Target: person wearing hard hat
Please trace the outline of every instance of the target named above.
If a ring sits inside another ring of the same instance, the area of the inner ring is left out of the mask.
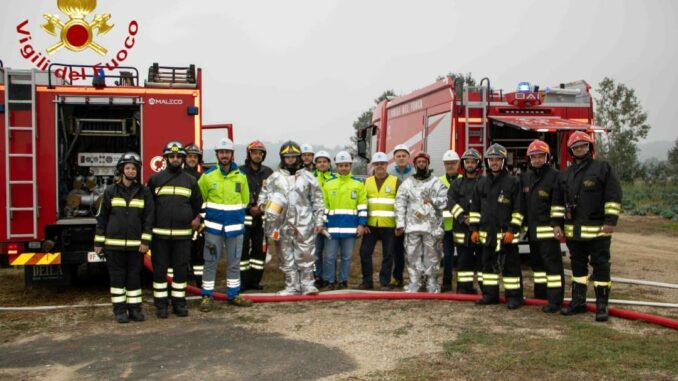
[[[367,221],[367,198],[364,184],[358,179],[352,176],[351,171],[353,159],[347,151],[339,151],[335,157],[335,162],[337,173],[335,178],[327,181],[323,187],[325,206],[327,217],[327,230],[331,238],[327,238],[325,242],[325,252],[323,258],[323,275],[324,281],[327,285],[327,290],[343,289],[348,287],[348,279],[353,249],[357,238],[362,237]],[[337,260],[338,255],[341,260],[338,279],[336,275]]]
[[[272,169],[262,163],[266,157],[266,148],[262,141],[256,140],[247,145],[247,157],[244,164],[238,168],[247,178],[250,195],[250,203],[247,207],[245,217],[245,230],[242,253],[240,264],[242,290],[262,290],[260,283],[263,275],[266,256],[266,252],[264,248],[264,234],[262,213],[257,204],[259,194],[265,181],[273,173]]]
[[[314,155],[315,153],[313,148],[312,145],[308,144],[302,144],[301,147],[301,159],[303,163],[303,166],[306,170],[311,171],[313,170]]]
[[[258,199],[259,208],[266,213],[266,232],[273,240],[285,278],[285,288],[277,293],[280,295],[314,295],[318,293],[314,277],[315,249],[316,235],[324,233],[324,214],[325,210],[322,191],[316,178],[309,172],[304,170],[301,158],[301,150],[298,144],[292,141],[286,141],[279,150],[280,162],[279,168],[266,180]]]
[[[523,193],[524,225],[527,229],[530,251],[530,261],[533,272],[535,298],[548,300],[548,304],[541,309],[546,313],[554,313],[559,311],[563,298],[563,266],[560,249],[560,242],[556,239],[551,224],[552,220],[551,212],[553,197],[557,183],[559,172],[550,165],[550,147],[545,141],[535,140],[528,145],[527,154],[529,161],[529,168],[521,177],[521,188]]]
[[[389,286],[393,264],[393,246],[395,242],[395,198],[401,181],[396,177],[388,174],[386,170],[388,163],[388,156],[382,152],[376,152],[372,157],[371,164],[375,173],[364,181],[367,194],[368,215],[366,228],[360,247],[360,257],[363,280],[358,289],[373,289],[373,252],[378,240],[382,241],[382,255],[381,268],[379,274],[379,283],[383,289]]]
[[[469,228],[470,224],[479,222],[480,214],[476,212],[471,212],[471,207],[476,185],[481,177],[482,156],[475,148],[469,148],[461,155],[461,167],[464,174],[453,181],[448,192],[448,205],[453,218],[453,234],[455,246],[457,253],[457,287],[456,292],[460,294],[476,294],[477,292],[473,285],[475,273],[478,277],[478,284],[482,286],[481,247],[471,241]]]
[[[552,212],[555,238],[563,238],[563,223],[572,266],[572,300],[569,306],[561,310],[561,314],[568,315],[586,312],[586,298],[588,275],[588,263],[593,267],[592,276],[596,299],[596,321],[607,321],[609,317],[608,304],[611,286],[610,269],[610,251],[611,239],[621,211],[622,189],[610,163],[593,158],[594,140],[584,131],[576,131],[568,138],[567,146],[575,162],[561,173],[552,208]]]
[[[198,230],[194,231],[191,244],[191,253],[189,271],[189,278],[195,279],[196,287],[202,288],[202,277],[204,269],[204,261],[203,257],[204,247],[204,225],[201,218],[201,224]],[[202,176],[202,172],[200,167],[203,163],[202,159],[203,153],[201,149],[197,145],[192,143],[185,146],[186,156],[184,167],[184,171],[196,178],[196,182]]]
[[[141,274],[144,258],[152,239],[152,231],[154,212],[154,204],[151,192],[140,181],[141,157],[135,152],[129,152],[122,155],[115,166],[120,176],[116,182],[106,187],[101,200],[96,217],[97,222],[94,240],[94,252],[100,256],[105,253],[110,280],[110,290],[114,316],[117,322],[123,324],[131,320],[139,322],[145,320],[142,310],[142,285]]]
[[[452,229],[453,231],[453,219],[450,210],[446,208],[443,212],[443,228],[444,232],[443,243],[443,276],[441,292],[447,292],[452,291],[452,285],[454,261],[454,243]],[[460,159],[458,154],[454,150],[449,150],[444,153],[442,159],[446,173],[439,178],[448,190],[453,181],[459,177],[459,163]]]
[[[416,172],[402,183],[397,193],[395,202],[396,220],[396,236],[405,235],[405,248],[409,278],[409,283],[405,288],[405,292],[418,292],[423,285],[423,278],[426,277],[426,290],[431,293],[440,293],[440,286],[438,278],[441,259],[440,243],[444,233],[442,227],[442,213],[447,203],[447,190],[438,177],[434,176],[429,168],[430,162],[430,156],[425,152],[420,152],[415,155],[413,162]]]
[[[183,144],[177,141],[171,141],[165,147],[163,154],[167,164],[165,169],[151,176],[148,182],[149,191],[154,195],[155,209],[155,217],[153,229],[152,253],[153,273],[153,294],[157,317],[163,319],[168,318],[168,306],[170,298],[172,303],[172,312],[176,315],[182,317],[188,316],[185,292],[188,276],[193,232],[199,229],[201,220],[200,216],[203,200],[195,178],[182,169],[186,155]],[[173,277],[171,285],[167,283],[168,268],[173,269]]]
[[[315,168],[312,173],[316,178],[321,188],[322,189],[327,181],[335,177],[331,170],[331,156],[327,151],[321,150],[316,153],[314,157],[314,164]],[[325,236],[321,234],[316,235],[315,250],[315,270],[314,274],[316,281],[316,287],[321,288],[325,286],[322,276],[323,258]]]
[[[387,167],[387,173],[398,178],[401,183],[406,179],[414,174],[415,170],[410,163],[410,151],[407,145],[399,144],[393,148],[393,156],[394,162]],[[392,279],[389,286],[391,289],[402,288],[404,284],[403,279],[403,275],[405,263],[404,252],[404,235],[396,236],[394,247],[393,258],[393,268]]]
[[[483,297],[475,303],[481,305],[499,304],[499,273],[503,275],[503,282],[508,309],[518,309],[523,303],[522,279],[520,261],[520,255],[517,247],[518,241],[518,234],[521,228],[523,220],[521,205],[521,196],[519,180],[508,173],[506,168],[508,156],[506,148],[498,144],[493,144],[485,151],[485,157],[488,169],[488,175],[479,180],[471,205],[471,211],[477,218],[470,226],[472,243],[481,243],[482,249],[483,283],[482,287]]]
[[[240,295],[241,284],[240,269],[240,264],[243,242],[245,215],[245,208],[249,203],[250,194],[247,177],[241,173],[234,161],[234,144],[229,138],[221,138],[215,148],[217,165],[210,169],[197,181],[205,203],[205,247],[204,256],[205,262],[200,309],[203,313],[211,311],[213,304],[213,297],[217,267],[219,261],[224,255],[227,261],[226,280],[227,285],[226,290],[228,304],[241,307],[250,307],[253,303]]]

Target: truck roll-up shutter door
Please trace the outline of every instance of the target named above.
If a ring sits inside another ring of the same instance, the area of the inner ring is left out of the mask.
[[[572,119],[565,119],[558,116],[521,116],[514,115],[510,116],[492,116],[488,117],[496,124],[500,126],[505,125],[515,128],[540,132],[552,132],[562,130],[594,132],[606,132],[606,129],[585,122]]]
[[[143,103],[142,99],[141,97],[119,96],[81,96],[70,95],[66,96],[56,96],[56,103],[67,104],[81,104],[104,105],[134,105]]]

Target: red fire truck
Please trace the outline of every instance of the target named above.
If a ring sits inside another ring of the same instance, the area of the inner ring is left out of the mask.
[[[188,67],[167,67],[154,64],[149,68],[147,81],[140,85],[138,69],[120,66],[114,71],[103,72],[86,66],[53,63],[47,71],[10,69],[0,66],[0,144],[3,152],[0,156],[0,201],[3,211],[0,215],[0,263],[6,266],[25,266],[26,283],[41,282],[69,283],[82,263],[100,261],[92,251],[96,210],[105,187],[114,181],[116,164],[120,156],[127,151],[140,152],[143,163],[141,174],[144,181],[163,168],[162,149],[170,139],[202,146],[203,129],[232,138],[232,125],[202,126],[202,87],[201,70],[192,65]]]
[[[567,138],[573,131],[582,130],[591,133],[602,130],[593,125],[593,104],[589,84],[582,80],[541,89],[526,82],[521,82],[515,91],[506,93],[491,88],[489,78],[482,79],[479,86],[465,86],[462,78],[453,78],[448,76],[426,87],[402,96],[382,101],[377,106],[373,114],[372,125],[358,132],[358,150],[360,155],[368,160],[375,151],[385,152],[392,158],[393,148],[399,144],[408,145],[413,155],[422,150],[431,154],[433,171],[439,175],[444,173],[442,158],[444,151],[451,149],[461,154],[468,148],[473,147],[482,153],[490,144],[500,143],[508,149],[508,165],[516,170],[525,166],[527,146],[533,139],[541,139],[549,143],[556,164],[563,169],[569,160],[566,145]]]

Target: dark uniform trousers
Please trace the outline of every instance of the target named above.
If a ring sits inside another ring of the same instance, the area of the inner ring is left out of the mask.
[[[373,287],[373,253],[378,240],[382,240],[382,257],[381,268],[379,274],[379,281],[382,286],[388,286],[390,281],[393,264],[394,243],[397,241],[395,235],[395,229],[387,227],[377,227],[369,226],[370,233],[363,236],[360,248],[360,257],[363,280],[363,284]]]
[[[476,274],[479,287],[482,287],[483,280],[482,269],[482,250],[480,246],[476,245],[470,245],[472,246],[456,244],[457,256],[457,293],[468,294],[474,294],[477,292],[473,284],[474,274]]]
[[[185,239],[176,240],[166,239],[161,239],[156,235],[152,242],[152,254],[154,289],[154,298],[156,307],[163,308],[167,305],[168,296],[171,297],[173,305],[177,307],[185,303],[185,289],[187,281],[191,246],[191,239]],[[173,268],[173,278],[169,295],[168,294],[166,274],[169,267]]]
[[[560,248],[560,241],[553,239],[544,239],[529,242],[530,252],[530,263],[534,276],[534,297],[540,299],[547,299],[547,289],[555,288],[559,289],[562,295],[562,284],[564,284],[564,274]],[[548,278],[559,274],[560,281]]]
[[[593,270],[591,278],[595,282],[610,282],[610,252],[611,238],[601,238],[592,240],[568,240],[567,244],[570,254],[573,277],[584,277],[588,275],[588,265],[590,261]]]
[[[139,252],[137,248],[130,250],[106,250],[106,256],[107,266],[110,279],[111,295],[113,302],[114,314],[123,313],[127,310],[128,306],[140,306],[142,297],[141,294],[141,273],[143,266],[143,258],[144,254]]]
[[[246,225],[245,229],[242,254],[240,264],[241,282],[244,288],[253,288],[259,286],[262,279],[265,264],[266,252],[263,245],[264,241],[264,230],[262,225],[255,220],[254,224],[250,225]]]
[[[512,244],[506,245],[502,244],[500,250],[496,251],[495,245],[488,246],[484,245],[482,248],[482,256],[483,286],[498,287],[499,284],[498,275],[502,275],[506,298],[516,298],[523,299],[523,282],[521,268],[519,249],[517,244]]]

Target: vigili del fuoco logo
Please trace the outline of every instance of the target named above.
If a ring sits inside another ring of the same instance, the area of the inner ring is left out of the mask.
[[[107,57],[108,49],[97,42],[97,37],[106,34],[116,26],[112,22],[110,13],[101,13],[90,16],[97,6],[96,0],[57,0],[57,7],[69,19],[62,22],[60,15],[47,13],[42,15],[46,21],[41,27],[43,31],[56,38],[55,43],[42,50],[34,46],[28,18],[19,23],[16,28],[19,38],[20,47],[19,51],[21,56],[41,70],[47,70],[51,61],[48,57],[60,49],[65,48],[73,52],[81,52],[87,50],[91,50],[103,57]],[[111,71],[118,67],[127,57],[130,51],[134,46],[139,27],[137,21],[131,20],[127,28],[127,35],[123,41],[122,46],[112,58],[106,62],[99,62],[92,65],[93,74],[98,74],[105,68]],[[66,68],[61,68],[55,71],[55,75],[66,80],[77,80],[85,77],[84,67],[80,72],[70,71]]]

